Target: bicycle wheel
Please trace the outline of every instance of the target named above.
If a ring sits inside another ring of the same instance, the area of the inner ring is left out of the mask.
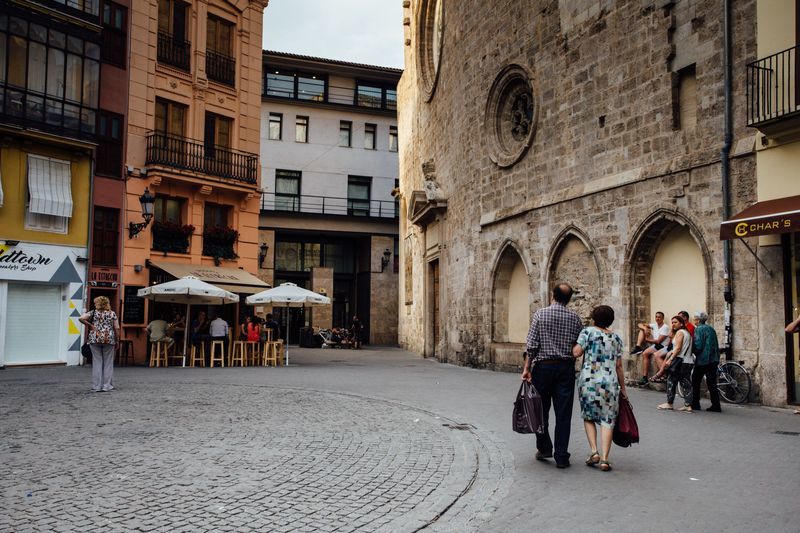
[[[680,397],[685,399],[687,396],[691,396],[692,388],[692,384],[690,378],[683,378],[679,380],[678,389],[678,393]]]
[[[738,363],[732,362],[725,362],[718,368],[718,388],[722,399],[730,403],[740,404],[746,402],[749,397],[751,386],[751,379],[749,374],[745,368]]]

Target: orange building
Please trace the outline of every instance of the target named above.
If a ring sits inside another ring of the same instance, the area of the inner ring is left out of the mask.
[[[262,16],[268,0],[230,2],[222,0],[196,1],[161,0],[131,3],[130,76],[126,158],[126,229],[123,250],[123,307],[121,315],[124,337],[134,340],[137,363],[145,359],[146,338],[143,327],[156,317],[171,321],[179,310],[150,304],[135,297],[137,289],[189,273],[243,295],[263,290],[267,286],[250,273],[258,273],[260,251],[258,242],[260,165],[258,159],[262,68],[261,64]],[[222,316],[231,324],[237,322],[241,309],[229,306],[208,311]],[[140,198],[147,190],[154,198],[152,217],[144,219]]]

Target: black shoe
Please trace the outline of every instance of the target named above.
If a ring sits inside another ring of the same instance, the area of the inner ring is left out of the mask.
[[[643,352],[644,351],[642,347],[638,346],[637,346],[633,348],[630,353],[632,355],[637,355]]]
[[[544,461],[548,459],[553,457],[552,453],[545,453],[538,451],[537,451],[535,455],[535,459],[539,461]]]
[[[708,408],[706,408],[706,411],[713,412],[721,412],[721,407],[719,406],[712,406]]]
[[[641,387],[645,386],[649,383],[649,379],[645,376],[641,376],[643,377],[638,381],[638,385]]]
[[[568,461],[565,462],[560,463],[556,463],[556,467],[560,469],[570,468],[570,462]]]

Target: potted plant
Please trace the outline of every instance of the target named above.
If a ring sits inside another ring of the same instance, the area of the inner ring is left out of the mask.
[[[152,250],[162,251],[165,255],[168,253],[188,253],[190,245],[190,239],[195,230],[195,226],[168,222],[154,222],[152,230],[153,237]]]
[[[237,230],[226,226],[213,226],[204,228],[203,237],[203,255],[212,256],[216,265],[219,265],[222,259],[235,259],[239,257],[234,250],[234,245],[238,239],[239,233]]]

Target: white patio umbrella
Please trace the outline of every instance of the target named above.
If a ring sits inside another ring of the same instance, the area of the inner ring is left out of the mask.
[[[213,305],[231,303],[236,303],[240,300],[238,295],[205,282],[193,276],[186,276],[179,279],[141,289],[137,292],[137,296],[157,302],[187,304],[186,319],[187,323],[184,335],[183,367],[185,363],[190,326],[190,308],[192,304],[199,305]]]
[[[332,304],[330,298],[306,289],[299,287],[293,283],[284,283],[278,286],[247,297],[245,302],[249,305],[259,305],[269,304],[280,307],[312,307]],[[289,314],[287,309],[286,345],[285,343],[285,362],[288,367],[289,361],[288,337],[289,329]]]

